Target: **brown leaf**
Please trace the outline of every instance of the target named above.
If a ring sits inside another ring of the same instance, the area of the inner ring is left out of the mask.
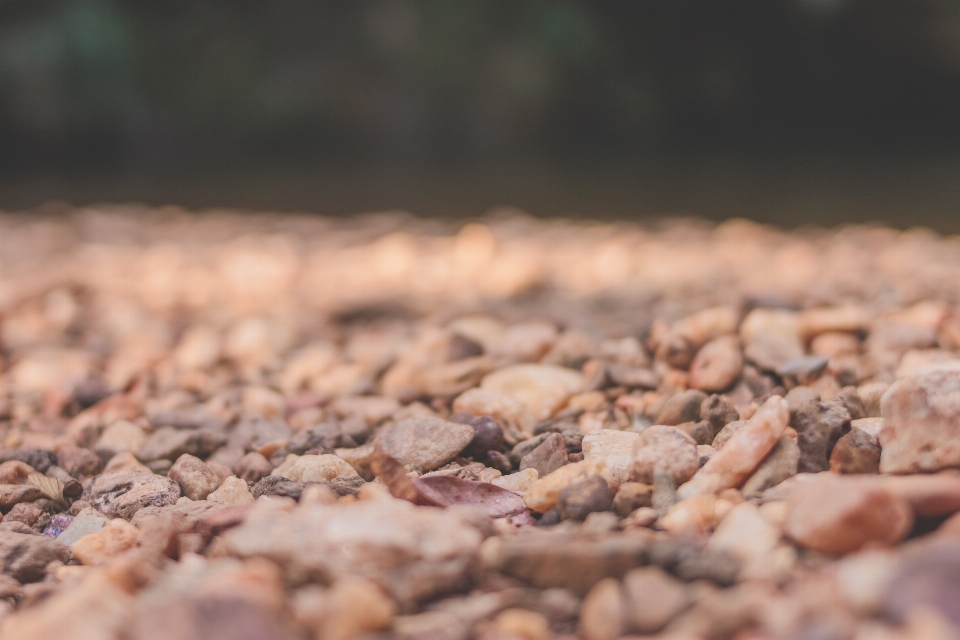
[[[476,504],[482,506],[492,518],[500,518],[522,513],[526,508],[522,498],[515,493],[490,483],[466,480],[452,476],[438,476],[415,478],[412,482],[421,498],[428,500],[438,506],[450,506],[456,504]]]
[[[371,469],[374,474],[387,488],[392,496],[417,504],[425,504],[432,507],[431,502],[424,503],[419,500],[419,494],[416,487],[404,468],[396,459],[385,453],[378,445],[371,458]]]
[[[64,482],[56,478],[50,477],[40,473],[35,472],[28,475],[27,479],[28,483],[39,489],[46,497],[54,501],[62,504],[66,503],[63,492],[64,488]]]

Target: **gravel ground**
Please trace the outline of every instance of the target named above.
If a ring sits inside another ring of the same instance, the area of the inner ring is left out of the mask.
[[[386,213],[347,219],[99,206],[0,216],[0,639],[414,639],[613,640],[620,637],[845,639],[956,638],[960,627],[960,240],[924,231],[863,226],[786,232],[736,219],[715,226],[687,219],[645,225],[533,220],[508,210],[467,225]]]

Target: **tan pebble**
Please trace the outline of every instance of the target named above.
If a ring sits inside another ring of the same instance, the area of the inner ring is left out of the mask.
[[[502,393],[518,401],[529,410],[536,422],[547,419],[566,403],[569,397],[584,390],[584,379],[580,372],[555,365],[522,364],[505,367],[483,377],[481,388]]]
[[[587,640],[614,640],[622,635],[625,627],[625,604],[620,585],[617,581],[611,578],[606,578],[596,583],[585,596],[580,612],[579,633]]]
[[[778,526],[766,518],[756,506],[748,502],[744,502],[733,508],[720,522],[708,543],[708,548],[726,551],[742,562],[763,557],[777,546],[781,536]]]
[[[494,619],[494,623],[505,633],[527,640],[548,640],[552,637],[549,622],[543,614],[525,609],[512,608],[502,612]]]
[[[657,511],[651,507],[640,507],[627,516],[621,523],[621,526],[625,528],[634,527],[650,527],[658,521],[659,515]]]
[[[692,597],[683,583],[674,578],[657,566],[634,569],[626,574],[623,584],[626,603],[626,623],[629,631],[642,634],[656,633],[662,629],[675,617],[692,604]]]
[[[197,457],[187,454],[182,454],[170,469],[167,476],[179,484],[185,496],[192,500],[201,500],[220,486],[222,480],[209,466]]]
[[[526,492],[539,478],[537,470],[533,468],[528,468],[521,471],[511,474],[494,478],[491,483],[499,487],[513,491],[520,492]]]
[[[842,332],[826,332],[817,336],[811,341],[810,350],[813,355],[821,355],[830,358],[859,353],[860,348],[860,341],[854,334]]]
[[[865,309],[858,306],[848,305],[837,307],[825,307],[809,309],[800,312],[797,317],[797,322],[801,336],[808,341],[815,337],[828,332],[838,332],[855,333],[866,330],[870,321]]]
[[[101,473],[105,474],[117,471],[137,471],[147,473],[152,473],[150,469],[144,465],[129,451],[124,451],[111,457]]]
[[[130,452],[138,452],[148,437],[141,427],[127,420],[117,420],[106,427],[100,437],[92,448],[96,450],[101,450],[113,453]]]
[[[139,537],[139,530],[125,520],[117,518],[110,521],[98,532],[87,535],[76,541],[71,547],[71,551],[74,557],[85,565],[91,565],[100,564],[134,547]]]
[[[673,427],[663,426],[653,426],[644,430],[636,440],[634,460],[631,469],[631,479],[647,484],[653,484],[656,473],[663,472],[668,474],[674,486],[678,486],[694,475],[699,467],[699,456],[696,442],[688,435]]]
[[[739,339],[734,336],[725,336],[710,341],[699,350],[691,363],[688,382],[691,388],[712,392],[723,391],[732,385],[739,377],[743,367],[743,359]]]
[[[274,472],[275,475],[280,475],[296,482],[325,482],[341,477],[354,477],[359,476],[352,466],[338,456],[330,454],[323,454],[319,455],[304,455],[299,457],[289,469],[280,474]]]
[[[246,482],[234,476],[230,476],[223,481],[219,488],[207,495],[206,500],[210,502],[216,502],[233,505],[240,505],[254,503],[254,498],[248,487]]]
[[[685,534],[705,534],[713,530],[719,520],[717,511],[719,502],[714,495],[705,494],[692,496],[674,505],[659,522],[664,529],[674,535]]]
[[[604,478],[607,482],[611,481],[610,474],[602,462],[585,460],[580,462],[569,464],[562,467],[538,480],[528,487],[524,495],[524,501],[528,508],[539,513],[543,513],[548,510],[557,506],[561,493],[567,486],[593,475],[598,475]]]
[[[23,462],[16,460],[10,460],[0,464],[0,484],[14,485],[23,484],[26,482],[29,475],[35,472],[34,468]]]
[[[615,490],[617,486],[630,479],[630,470],[634,456],[634,448],[640,437],[640,434],[609,429],[600,429],[584,436],[582,443],[582,449],[585,460],[603,461],[613,478],[612,488]]]

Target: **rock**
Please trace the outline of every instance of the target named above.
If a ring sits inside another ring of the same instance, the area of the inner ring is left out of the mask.
[[[690,422],[677,425],[677,428],[691,437],[697,445],[711,445],[714,439],[714,432],[712,424],[708,421],[704,420],[696,423]]]
[[[707,420],[713,428],[713,438],[728,424],[740,419],[739,413],[733,405],[723,396],[714,394],[710,396],[702,402],[700,412],[700,421]]]
[[[620,585],[617,581],[611,578],[607,578],[597,583],[590,591],[584,599],[580,614],[579,629],[580,635],[587,640],[614,640],[622,635],[624,630],[626,617],[625,604]]]
[[[95,478],[85,492],[85,499],[106,516],[113,518],[118,516],[129,520],[139,510],[148,506],[156,506],[160,507],[174,504],[181,495],[180,486],[171,478],[135,471],[120,471],[111,473],[105,473]]]
[[[37,447],[23,447],[10,450],[0,451],[0,463],[4,463],[10,461],[19,461],[24,463],[40,473],[46,473],[49,467],[57,464],[56,456],[51,450]]]
[[[682,423],[699,421],[702,403],[707,399],[706,394],[695,389],[691,389],[686,391],[676,394],[666,401],[657,418],[657,423],[662,425],[675,426]]]
[[[234,468],[237,476],[248,483],[255,483],[262,478],[270,475],[273,467],[269,461],[261,454],[257,452],[252,452],[243,456]]]
[[[880,467],[881,473],[910,473],[935,471],[943,468],[960,465],[960,370],[936,370],[914,373],[894,383],[885,393],[881,402],[881,414],[885,423],[878,439],[882,449]]]
[[[932,608],[954,625],[960,626],[960,540],[943,539],[928,543],[906,555],[902,564],[890,582],[883,600],[882,609],[886,616],[897,622],[904,622],[908,615],[923,607]]]
[[[244,524],[229,531],[223,538],[228,551],[240,557],[265,557],[277,563],[291,575],[325,575],[334,581],[349,576],[364,577],[379,585],[401,603],[410,603],[442,593],[459,584],[465,571],[474,558],[482,539],[480,532],[461,517],[457,511],[421,508],[400,500],[376,500],[330,505],[308,505],[289,512],[271,513],[265,517],[249,516]]]
[[[85,565],[101,564],[114,557],[134,547],[139,539],[139,530],[124,519],[112,519],[100,531],[87,535],[75,541],[71,546],[71,551],[74,557]]]
[[[547,436],[540,445],[521,458],[519,467],[521,471],[530,468],[536,469],[539,477],[546,476],[562,466],[568,463],[568,457],[563,437],[558,433],[552,433]]]
[[[829,357],[818,355],[810,355],[792,359],[779,366],[776,370],[777,375],[783,378],[792,379],[803,384],[809,384],[818,378],[826,368],[829,362]]]
[[[71,546],[82,538],[88,535],[99,532],[110,520],[95,509],[90,506],[80,511],[70,524],[61,534],[57,536],[57,541],[68,546]]]
[[[489,416],[477,416],[467,413],[459,413],[451,416],[450,421],[469,425],[473,427],[475,434],[467,448],[463,451],[463,455],[483,460],[490,451],[500,451],[504,445],[504,435],[502,427],[495,419]]]
[[[112,456],[105,466],[102,472],[103,474],[112,473],[120,471],[137,471],[145,473],[154,473],[151,469],[139,462],[131,452],[123,452]]]
[[[718,432],[711,445],[715,450],[719,451],[730,438],[747,424],[747,421],[743,420],[738,420],[730,422],[726,425]]]
[[[802,404],[797,411],[792,423],[798,434],[797,441],[800,451],[800,457],[798,463],[798,473],[815,473],[829,469],[829,459],[834,446],[841,436],[848,432],[850,428],[851,416],[845,405],[838,397],[828,402],[807,401]]]
[[[699,459],[696,442],[688,435],[673,427],[655,426],[643,430],[637,439],[633,464],[631,468],[631,480],[653,485],[656,473],[665,472],[676,487],[688,480],[697,472]],[[696,409],[699,411],[699,402]]]
[[[206,499],[211,502],[215,502],[232,505],[242,505],[252,503],[254,498],[246,482],[234,476],[230,476],[223,481],[219,488],[207,495]]]
[[[739,487],[756,470],[778,441],[787,425],[789,414],[787,400],[778,396],[772,396],[761,406],[750,420],[732,436],[718,451],[693,477],[690,481],[679,488],[677,492],[678,498],[682,500],[691,496],[701,494],[714,494],[724,489]]]
[[[283,473],[274,473],[280,475],[296,482],[328,482],[340,477],[359,477],[356,471],[345,461],[335,455],[329,454],[321,455],[304,455],[297,459],[290,469]]]
[[[295,435],[286,445],[283,449],[283,453],[302,455],[309,451],[317,450],[327,453],[332,452],[335,448],[345,446],[344,437],[340,428],[336,423],[324,422],[307,428]],[[282,436],[275,439],[286,439]],[[271,434],[271,438],[279,434]],[[278,424],[285,426],[282,422]]]
[[[878,473],[881,455],[881,451],[877,438],[858,428],[852,428],[849,432],[839,438],[830,456],[830,470],[835,473],[846,474],[869,474]]]
[[[57,449],[58,464],[71,476],[75,478],[81,478],[96,475],[101,471],[103,464],[101,460],[98,456],[88,449],[72,446],[64,446]]]
[[[569,485],[561,491],[557,507],[562,519],[584,520],[589,513],[608,511],[612,508],[613,495],[606,481],[598,475],[594,475]]]
[[[125,452],[137,453],[148,437],[140,426],[127,420],[117,420],[106,427],[97,441],[92,447],[95,451],[103,452],[107,456]]]
[[[787,501],[784,528],[786,535],[803,547],[824,553],[840,555],[858,550],[868,543],[887,545],[896,544],[908,534],[913,524],[913,514],[907,502],[875,483],[826,476],[816,478],[795,487]]]
[[[495,618],[494,623],[503,633],[526,640],[551,640],[552,636],[549,619],[541,613],[524,609],[512,608],[502,612]]]
[[[879,614],[890,585],[900,566],[901,555],[888,550],[874,549],[846,556],[833,565],[837,587],[840,594],[859,614],[868,616]]]
[[[454,423],[431,417],[411,417],[400,421],[386,428],[381,432],[379,444],[385,452],[402,464],[416,467],[425,471],[433,470],[451,461],[468,445],[475,435],[474,429],[467,425]]]
[[[920,517],[949,515],[960,511],[960,477],[942,474],[929,475],[891,476],[887,477],[870,479],[908,503],[915,514]]]
[[[878,439],[883,427],[883,419],[879,417],[869,417],[851,421],[851,429],[858,429],[866,433],[875,439]]]
[[[763,516],[757,507],[748,501],[734,507],[719,524],[707,543],[707,549],[726,552],[742,563],[752,560],[763,560],[779,543],[781,535],[778,527]]]
[[[699,349],[691,364],[689,374],[689,384],[691,388],[711,392],[723,391],[732,385],[739,377],[743,367],[743,358],[739,339],[734,336],[723,336],[709,342]]]
[[[745,345],[744,354],[747,359],[765,371],[774,371],[789,361],[804,355],[796,313],[784,310],[759,308],[751,311],[744,319],[740,326],[740,336]]]
[[[566,465],[550,474],[539,479],[528,488],[524,495],[524,501],[528,508],[538,513],[543,513],[557,506],[561,493],[567,486],[593,475],[599,475],[609,482],[611,481],[611,476],[602,462],[585,460],[579,462]]]
[[[384,630],[390,627],[396,613],[396,605],[377,585],[366,579],[348,577],[336,582],[331,590],[323,592],[302,591],[296,602],[297,615],[316,636],[331,640],[351,640],[362,635]]]
[[[6,515],[2,517],[3,522],[21,522],[25,524],[29,527],[33,527],[45,512],[39,504],[22,502],[14,505]]]
[[[506,439],[512,444],[525,435],[530,436],[538,422],[525,404],[504,393],[489,389],[473,388],[466,391],[456,398],[453,404],[453,411],[460,413],[467,413],[476,416],[490,416],[503,425]]]
[[[584,435],[581,446],[585,460],[593,460],[603,462],[613,479],[611,483],[613,487],[619,486],[630,479],[630,471],[634,457],[634,449],[639,438],[639,433],[607,429],[600,430]]]
[[[4,531],[0,536],[0,573],[10,576],[22,583],[37,582],[44,578],[46,566],[51,562],[56,561],[67,563],[70,558],[70,549],[65,545],[55,540],[43,536]]]
[[[742,486],[741,491],[744,496],[757,496],[772,487],[777,485],[796,474],[800,452],[795,438],[785,435],[780,437],[770,452]]]
[[[708,445],[697,445],[698,459],[698,465],[701,469],[716,453],[716,449]]]
[[[4,484],[0,486],[0,510],[9,510],[16,504],[28,502],[32,502],[41,498],[45,495],[37,488],[31,485],[10,485]]]
[[[520,364],[505,367],[486,375],[481,382],[480,388],[500,392],[520,402],[531,413],[536,423],[545,420],[553,415],[566,402],[569,397],[584,390],[584,379],[580,372],[560,366],[541,364]]]
[[[56,514],[51,517],[49,522],[43,530],[42,535],[49,538],[57,538],[72,522],[74,518],[73,516],[62,514]]]
[[[651,634],[660,631],[674,618],[692,604],[692,598],[683,584],[657,566],[634,569],[627,573],[623,582],[623,590],[626,607],[626,626],[628,631],[643,634]]]
[[[200,429],[178,429],[169,426],[162,427],[151,434],[147,438],[137,452],[137,457],[144,461],[151,461],[160,459],[175,460],[183,454],[187,454],[202,458],[207,456],[226,443],[226,435],[222,433]]]
[[[721,516],[717,498],[711,494],[695,495],[676,503],[663,505],[658,504],[656,492],[654,498],[654,506],[661,515],[658,524],[668,532],[676,536],[683,536],[687,535],[702,536],[711,532],[720,520]]]
[[[653,489],[650,485],[634,482],[627,482],[620,485],[614,497],[612,505],[615,512],[621,517],[626,517],[637,509],[644,507],[650,507],[652,504],[652,493]]]
[[[540,478],[535,468],[529,468],[522,471],[512,474],[502,476],[491,480],[491,483],[502,488],[517,492],[525,492],[535,482]]]
[[[33,467],[19,460],[10,460],[0,464],[0,485],[18,485],[26,483],[28,476],[36,471]]]
[[[188,454],[182,454],[168,472],[168,477],[179,484],[183,495],[193,500],[204,500],[208,494],[217,489],[221,483],[219,476],[200,459]]]

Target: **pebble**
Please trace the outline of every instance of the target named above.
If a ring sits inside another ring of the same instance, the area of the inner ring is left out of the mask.
[[[69,547],[53,539],[38,535],[4,531],[0,535],[0,573],[11,577],[22,583],[37,582],[44,578],[48,564],[56,561],[66,564],[71,556]]]
[[[468,425],[454,423],[431,417],[410,417],[388,426],[380,434],[379,443],[383,451],[404,465],[410,465],[425,471],[434,470],[453,460],[471,441],[475,434],[474,429]]]
[[[751,311],[744,319],[740,326],[740,336],[745,346],[744,351],[745,358],[764,370],[775,371],[788,362],[804,355],[803,345],[800,336],[800,329],[796,313],[784,310],[759,308]]]
[[[719,451],[733,435],[747,424],[747,420],[736,420],[728,423],[719,431],[711,444],[712,448]]]
[[[110,521],[105,516],[95,509],[91,507],[87,507],[80,511],[66,529],[56,537],[58,541],[68,546],[72,546],[75,542],[88,535],[99,532]]]
[[[640,435],[634,432],[605,429],[600,430],[584,435],[581,443],[584,460],[593,460],[603,462],[612,477],[612,486],[616,487],[629,480],[634,457],[634,450]]]
[[[24,523],[28,526],[33,527],[44,513],[42,507],[38,504],[34,502],[22,502],[14,505],[6,515],[1,519],[5,522],[9,522],[16,521]]]
[[[695,389],[691,389],[676,394],[669,398],[663,406],[657,417],[657,423],[661,425],[675,426],[683,423],[699,421],[703,402],[707,399],[707,395],[701,391]]]
[[[57,451],[58,464],[71,476],[75,478],[83,478],[99,474],[103,466],[102,460],[92,451],[86,448],[71,446],[62,446]]]
[[[511,636],[520,638],[524,640],[549,640],[552,636],[549,620],[543,614],[525,609],[513,608],[501,612],[494,620],[494,624],[503,632]]]
[[[490,483],[502,488],[517,492],[525,492],[540,478],[535,468],[529,468],[516,473],[501,476],[493,479]]]
[[[273,467],[267,458],[258,452],[251,452],[244,455],[235,465],[234,470],[237,476],[248,483],[255,483],[262,478],[270,475],[272,471]]]
[[[914,521],[913,512],[906,501],[875,483],[827,476],[819,476],[794,488],[787,501],[784,528],[786,535],[805,548],[829,554],[840,555],[856,551],[868,543],[891,545],[900,541],[909,533]]]
[[[10,460],[0,464],[0,485],[19,485],[25,483],[30,474],[34,473],[35,469],[29,465],[19,460]]]
[[[101,530],[84,536],[74,542],[70,547],[73,557],[85,565],[92,565],[101,564],[114,557],[134,547],[139,539],[139,530],[127,521],[122,519],[113,519],[106,523]]]
[[[626,517],[639,508],[652,506],[652,500],[653,488],[651,485],[635,482],[627,482],[620,485],[614,497],[612,505],[614,511],[621,517]]]
[[[535,422],[540,422],[549,418],[564,405],[569,397],[585,390],[584,378],[580,372],[556,365],[536,364],[519,364],[502,368],[485,376],[481,382],[480,388],[502,393],[519,402],[530,412]]]
[[[288,470],[276,470],[273,475],[279,475],[293,481],[302,483],[313,482],[328,482],[338,478],[359,477],[356,471],[347,462],[335,455],[329,454],[320,455],[304,455],[299,457]]]
[[[841,399],[835,398],[829,402],[805,401],[798,409],[791,423],[798,435],[797,440],[800,451],[797,470],[802,473],[815,473],[828,470],[830,456],[834,446],[841,436],[849,431],[852,417]]]
[[[689,374],[689,384],[691,388],[709,392],[718,392],[729,388],[739,377],[743,367],[743,358],[739,339],[734,336],[723,336],[707,343],[699,349],[691,364]]]
[[[254,498],[246,482],[235,476],[230,476],[224,480],[218,488],[206,496],[206,501],[238,506],[253,503]]]
[[[223,433],[200,429],[179,429],[169,426],[165,426],[158,429],[148,436],[136,452],[137,458],[147,462],[160,459],[175,460],[185,453],[202,458],[207,456],[226,443],[227,436]]]
[[[44,494],[37,488],[31,485],[14,485],[4,484],[0,486],[0,509],[5,510],[9,510],[15,505],[26,502],[32,502],[41,498]]]
[[[789,414],[787,400],[778,396],[772,396],[763,404],[749,421],[733,435],[718,451],[693,477],[689,482],[679,487],[677,492],[678,498],[683,499],[700,494],[714,494],[725,489],[741,486],[763,461],[776,444],[787,425]]]
[[[711,532],[720,520],[720,503],[715,496],[709,494],[692,496],[674,504],[666,509],[662,508],[657,509],[662,515],[657,523],[664,529],[674,535],[687,535],[702,536]]]
[[[318,637],[331,640],[350,640],[368,634],[389,629],[396,614],[396,605],[374,582],[361,578],[348,577],[337,581],[330,590],[305,589],[297,595],[294,606],[298,618]]]
[[[594,475],[569,485],[561,491],[557,507],[561,518],[582,521],[591,513],[609,511],[612,507],[613,495],[607,482],[600,476]]]
[[[693,603],[692,597],[683,583],[672,577],[658,566],[633,569],[623,577],[623,591],[626,607],[626,626],[628,631],[640,634],[651,634],[659,632],[673,619]]]
[[[728,553],[742,563],[754,560],[762,560],[775,549],[781,538],[780,528],[767,519],[753,503],[745,502],[734,507],[721,521],[707,543],[707,548]]]
[[[528,436],[532,435],[537,421],[525,404],[504,393],[490,389],[472,388],[459,395],[453,402],[453,411],[460,413],[467,413],[476,416],[490,416],[504,426],[505,436],[512,445],[524,435]]]
[[[835,473],[846,474],[878,474],[881,455],[881,450],[877,438],[865,431],[854,427],[839,439],[834,447],[830,457],[830,470]]]
[[[204,500],[208,494],[217,489],[222,483],[217,473],[197,457],[187,454],[182,454],[170,469],[167,475],[171,479],[177,482],[180,486],[182,495],[192,500]]]
[[[130,520],[140,509],[149,506],[161,507],[174,504],[181,495],[181,489],[177,482],[164,476],[136,471],[118,471],[97,476],[85,491],[84,498],[100,512],[111,518],[120,517]]]
[[[676,428],[665,426],[652,426],[640,433],[635,445],[635,451],[631,474],[631,480],[653,485],[656,474],[662,472],[668,475],[674,486],[679,486],[691,478],[699,468],[699,456],[696,442],[688,435]]]
[[[519,466],[521,471],[530,468],[536,469],[538,476],[546,476],[569,462],[563,436],[558,433],[553,433],[548,435],[538,446],[521,458]]]
[[[96,442],[92,447],[94,451],[99,451],[109,455],[124,452],[137,453],[148,438],[142,427],[127,420],[117,420],[106,427]]]
[[[49,449],[37,447],[20,447],[12,450],[0,451],[0,463],[11,461],[19,461],[24,463],[40,473],[46,473],[49,467],[57,464],[56,455]]]
[[[960,465],[960,370],[938,370],[910,374],[893,384],[884,395],[881,404],[881,414],[885,423],[878,439],[882,449],[880,467],[881,473],[905,473],[928,472]]]
[[[625,626],[626,614],[626,606],[619,582],[611,578],[607,578],[598,582],[585,597],[580,611],[579,630],[580,635],[587,640],[614,640],[622,636]]]
[[[104,467],[102,474],[112,473],[120,471],[136,471],[146,473],[153,473],[150,468],[143,464],[130,452],[123,452],[112,456]]]
[[[585,460],[580,462],[568,464],[548,475],[540,478],[529,487],[524,494],[524,501],[528,508],[538,513],[543,513],[557,506],[561,493],[567,486],[593,475],[599,475],[610,483],[612,477],[602,462]]]
[[[744,496],[758,496],[768,489],[783,482],[797,473],[800,453],[796,438],[783,435],[778,440],[770,452],[756,469],[744,483],[741,489]]]

